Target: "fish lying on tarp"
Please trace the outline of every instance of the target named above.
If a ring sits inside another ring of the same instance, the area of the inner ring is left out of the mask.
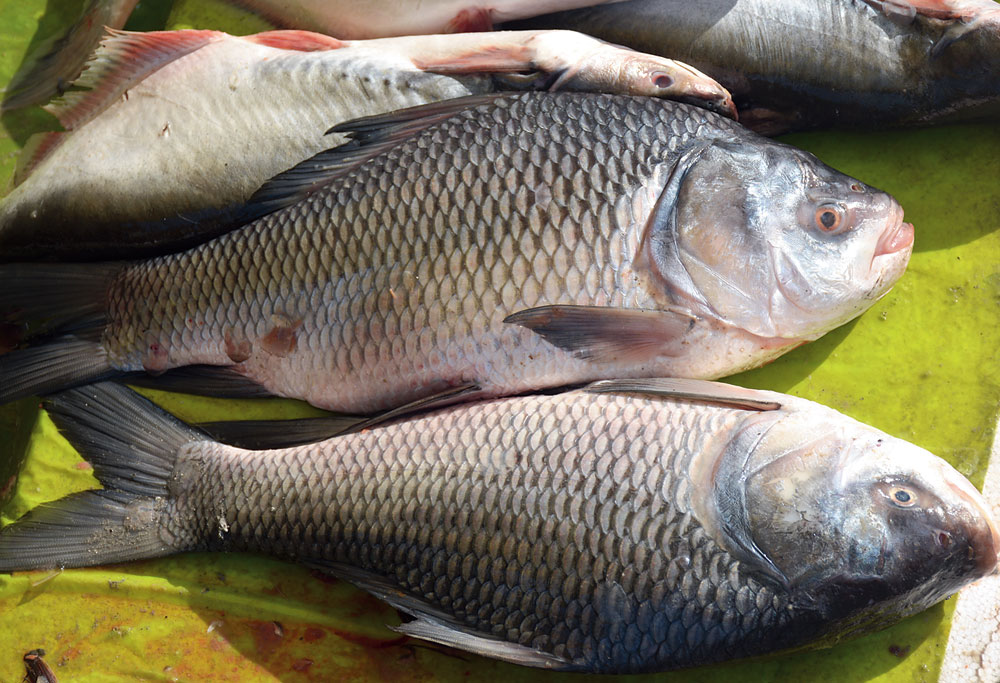
[[[39,508],[0,532],[0,572],[115,563],[188,551],[257,551],[312,565],[349,580],[415,618],[396,629],[405,634],[527,666],[606,673],[657,671],[836,641],[884,627],[945,598],[967,583],[995,571],[1000,537],[980,494],[959,472],[928,452],[804,399],[695,380],[603,381],[582,390],[467,404],[310,445],[266,452],[244,451],[213,442],[124,387],[106,383],[72,390],[49,400],[48,411],[62,432],[92,464],[104,490],[77,493]]]
[[[734,94],[744,124],[769,135],[792,130],[834,126],[867,128],[980,119],[1000,120],[1000,5],[990,0],[741,0],[632,0],[621,3],[559,13],[509,26],[573,29],[633,48],[682,60],[716,78]]]
[[[369,413],[466,385],[493,396],[614,376],[721,376],[761,364],[858,315],[888,291],[906,267],[914,234],[892,197],[826,167],[809,153],[757,136],[730,120],[692,106],[649,98],[569,93],[522,93],[448,101],[343,125],[356,139],[274,178],[251,202],[271,213],[253,223],[184,253],[133,263],[81,264],[8,264],[0,267],[0,322],[19,330],[30,346],[0,356],[0,402],[143,369],[153,373],[191,364],[228,366],[276,395],[301,398],[328,410]]]
[[[31,173],[0,205],[0,260],[92,260],[155,255],[192,246],[233,228],[232,216],[267,179],[346,139],[341,135],[324,135],[331,126],[351,119],[460,96],[493,92],[503,85],[489,75],[537,70],[539,85],[562,89],[679,98],[734,115],[731,98],[717,83],[682,64],[603,43],[583,35],[562,31],[483,33],[346,42],[304,31],[275,31],[240,38],[216,31],[187,30],[149,33],[117,33],[108,38],[81,81],[88,89],[70,94],[50,108],[69,131],[41,134],[22,155],[22,168]]]

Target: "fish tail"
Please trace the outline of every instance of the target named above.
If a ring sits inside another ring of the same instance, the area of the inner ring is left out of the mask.
[[[121,264],[6,264],[0,267],[0,404],[28,396],[56,391],[120,374],[114,369],[100,340],[106,321],[107,295],[111,279],[122,268]]]
[[[180,522],[171,502],[168,485],[179,450],[187,443],[206,440],[205,435],[191,428],[131,390],[113,383],[102,383],[58,393],[46,401],[46,408],[61,433],[92,464],[103,489],[76,493],[34,509],[17,522],[0,530],[0,572],[87,566],[158,557],[194,548],[189,535],[177,534]]]

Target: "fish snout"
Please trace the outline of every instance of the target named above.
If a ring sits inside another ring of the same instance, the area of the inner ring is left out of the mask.
[[[960,535],[966,542],[969,554],[968,558],[973,564],[977,578],[986,576],[1000,571],[1000,529],[982,496],[967,482],[956,482],[948,480],[949,486],[962,502],[962,514],[957,516],[957,527]],[[953,541],[953,536],[941,530],[937,540],[946,549]]]

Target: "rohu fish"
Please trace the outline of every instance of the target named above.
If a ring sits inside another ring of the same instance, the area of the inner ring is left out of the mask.
[[[23,336],[21,349],[0,356],[0,401],[135,371],[158,372],[193,364],[225,365],[277,395],[301,398],[328,410],[370,413],[461,387],[494,396],[602,378],[660,375],[712,378],[758,365],[856,316],[887,292],[906,266],[914,235],[893,198],[827,167],[806,152],[756,136],[734,122],[695,107],[648,98],[568,93],[528,93],[451,101],[350,123],[336,129],[354,135],[354,141],[303,163],[264,186],[251,203],[268,216],[187,252],[136,263],[84,264],[9,264],[0,268],[0,322]]]
[[[878,629],[929,606],[996,568],[1000,536],[978,491],[948,464],[924,450],[803,399],[694,380],[602,381],[583,390],[467,404],[309,445],[265,452],[244,451],[212,442],[124,387],[105,383],[73,390],[50,399],[47,408],[60,429],[93,465],[104,489],[78,493],[39,508],[0,532],[0,571],[98,565],[193,551],[257,551],[312,565],[353,582],[414,618],[395,630],[479,654],[530,666],[605,673],[657,671],[836,641]]]

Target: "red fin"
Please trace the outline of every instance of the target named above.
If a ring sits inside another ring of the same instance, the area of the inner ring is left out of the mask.
[[[59,146],[65,137],[65,132],[57,132],[38,133],[30,138],[20,153],[14,175],[14,186],[19,185],[28,177],[37,166]]]
[[[252,346],[250,342],[241,335],[235,335],[230,331],[226,331],[224,337],[226,356],[234,363],[240,363],[249,359],[252,353]]]
[[[479,8],[462,10],[449,22],[444,32],[451,33],[487,32],[493,30],[493,23],[491,11],[487,9]]]
[[[207,30],[187,30],[148,32],[143,33],[109,30],[110,35],[103,40],[95,55],[74,85],[88,90],[68,93],[46,107],[67,130],[75,129],[98,115],[131,87],[167,64],[194,51],[211,42],[228,37],[225,33]]]
[[[301,30],[275,30],[242,37],[244,40],[275,48],[307,52],[337,49],[345,47],[346,43],[335,38],[314,32]]]

